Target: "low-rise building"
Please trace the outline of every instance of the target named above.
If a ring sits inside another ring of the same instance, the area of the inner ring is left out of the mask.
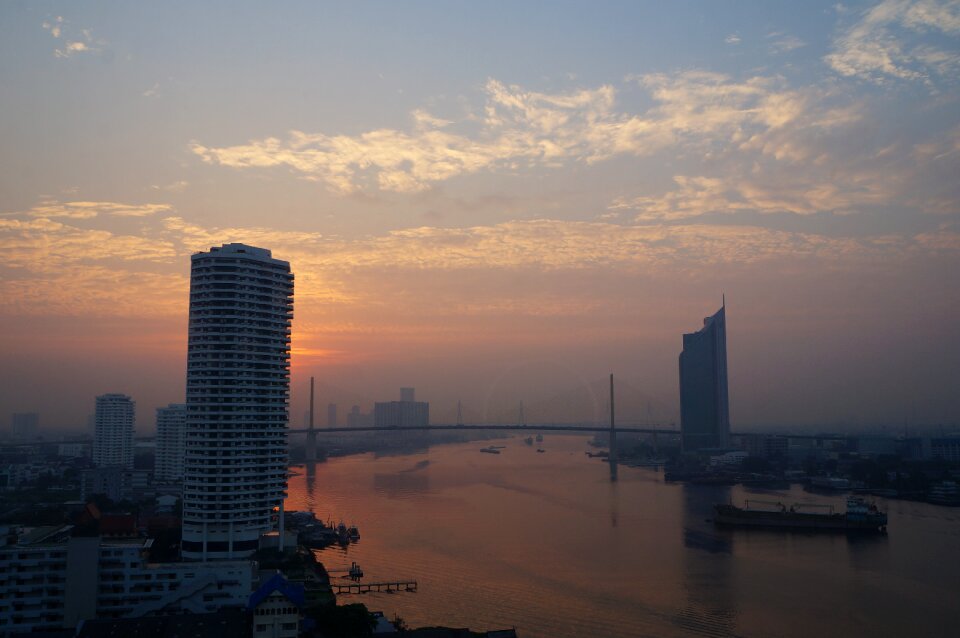
[[[150,472],[146,470],[136,470],[118,466],[109,466],[85,470],[81,472],[81,500],[89,500],[93,495],[101,494],[114,501],[131,500],[139,500],[153,495]]]
[[[266,581],[250,596],[247,607],[253,614],[253,638],[296,638],[299,634],[305,600],[304,586],[300,584],[293,584],[286,580],[281,573],[277,573]]]
[[[74,628],[80,621],[98,618],[135,618],[172,612],[211,613],[222,607],[242,607],[247,604],[255,575],[255,562],[243,561],[149,563],[150,539],[71,536],[75,531],[69,526],[7,530],[0,538],[0,613],[0,635]]]

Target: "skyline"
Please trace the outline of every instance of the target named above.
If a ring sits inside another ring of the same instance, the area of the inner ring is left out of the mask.
[[[297,316],[293,325],[291,425],[300,425],[310,375],[317,376],[320,405],[350,397],[386,401],[402,386],[415,386],[438,421],[453,421],[459,399],[468,420],[523,405],[532,421],[538,403],[579,388],[583,413],[601,412],[588,388],[611,372],[639,393],[635,419],[652,403],[659,423],[679,422],[676,359],[682,339],[727,294],[731,425],[880,424],[956,424],[960,419],[960,341],[954,331],[960,315],[960,108],[960,2],[888,2],[841,5],[689,4],[667,7],[627,4],[491,7],[469,5],[260,6],[36,3],[0,6],[0,83],[14,90],[0,92],[0,348],[0,413],[40,412],[41,427],[83,425],[97,395],[118,391],[138,401],[138,431],[152,431],[154,408],[183,402],[190,254],[239,241],[271,250],[297,273]]]

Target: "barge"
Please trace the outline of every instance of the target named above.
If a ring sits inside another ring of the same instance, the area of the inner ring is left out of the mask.
[[[886,533],[887,515],[860,497],[849,497],[847,501],[847,509],[845,513],[835,512],[833,506],[802,504],[795,504],[789,508],[780,503],[753,501],[754,505],[759,504],[766,507],[751,506],[751,501],[747,501],[743,509],[730,504],[716,504],[714,522],[717,526],[748,527],[806,531]]]

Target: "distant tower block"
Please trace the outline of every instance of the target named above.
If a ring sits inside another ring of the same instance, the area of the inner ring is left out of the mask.
[[[704,319],[703,326],[698,332],[683,334],[683,349],[679,358],[682,449],[687,453],[706,448],[723,448],[728,445],[730,429],[728,399],[725,312],[725,303],[714,315]]]
[[[134,459],[134,447],[133,443],[135,414],[135,403],[129,396],[115,393],[97,396],[95,402],[95,429],[93,451],[93,462],[96,467],[117,466],[133,469]]]
[[[400,401],[411,402],[415,401],[415,388],[409,387],[400,387]]]
[[[39,413],[13,413],[12,418],[11,425],[13,437],[19,439],[33,439],[38,433]]]
[[[331,428],[336,428],[338,425],[337,408],[337,404],[333,403],[329,403],[327,407],[327,426]]]

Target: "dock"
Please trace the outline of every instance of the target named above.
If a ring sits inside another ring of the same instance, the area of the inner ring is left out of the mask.
[[[330,583],[331,588],[335,594],[361,594],[377,592],[411,592],[415,593],[417,590],[417,581],[413,580],[407,581],[398,581],[371,583]]]

